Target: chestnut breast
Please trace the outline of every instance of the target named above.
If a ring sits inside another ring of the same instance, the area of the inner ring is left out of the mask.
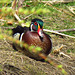
[[[52,44],[51,40],[49,36],[43,32],[43,37],[42,41],[37,32],[26,31],[28,32],[24,33],[23,38],[22,36],[22,41],[23,41],[29,45],[31,46],[32,45],[36,46],[34,47],[38,46],[42,48],[42,51],[41,52],[45,54],[46,55],[47,55],[51,52]]]

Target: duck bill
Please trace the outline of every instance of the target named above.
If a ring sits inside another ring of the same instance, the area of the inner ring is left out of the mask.
[[[42,38],[43,38],[43,29],[40,28],[40,25],[38,28],[38,32],[37,30],[39,36]]]

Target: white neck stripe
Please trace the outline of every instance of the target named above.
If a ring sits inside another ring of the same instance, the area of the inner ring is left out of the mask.
[[[31,31],[33,31],[32,27],[33,25],[32,23],[30,27],[31,29]]]
[[[22,37],[24,33],[22,33],[20,37],[20,41],[22,41]]]

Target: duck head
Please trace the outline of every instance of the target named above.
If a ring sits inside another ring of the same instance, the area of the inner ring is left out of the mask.
[[[31,21],[30,30],[31,31],[36,31],[41,38],[43,38],[43,21],[40,19],[34,19]]]

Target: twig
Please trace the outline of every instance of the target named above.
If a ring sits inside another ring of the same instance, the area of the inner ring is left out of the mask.
[[[61,47],[57,49],[56,48],[53,52],[54,54],[58,54],[63,47],[65,46],[63,45],[61,45]]]
[[[16,13],[12,15],[14,15],[14,17],[19,21],[17,22],[21,22],[22,21]],[[12,3],[12,8],[15,9],[16,8],[16,4],[17,0],[14,0]],[[21,23],[21,26],[27,26],[23,23]],[[21,0],[19,0],[19,1],[20,1]]]
[[[0,19],[0,21],[5,21],[7,20]]]
[[[68,55],[62,52],[60,52],[58,53],[62,56],[65,56],[71,59],[72,58]]]
[[[15,12],[14,16],[18,21],[19,22],[23,21],[20,19],[16,13]],[[23,23],[21,23],[21,26],[27,26]]]
[[[19,0],[18,5],[18,9],[22,7],[24,0]]]
[[[21,60],[23,64],[23,57],[21,55]]]
[[[13,29],[15,27],[0,27],[2,29]]]
[[[58,32],[63,32],[68,31],[66,32],[71,31],[75,31],[75,28],[71,29],[67,29],[61,30],[55,30]]]
[[[20,21],[21,21],[21,20],[16,13],[14,15],[17,20]]]
[[[58,0],[59,1],[55,0],[51,0],[53,1],[38,1],[41,2],[54,4],[61,3],[66,3],[73,2],[73,0],[68,1],[66,0],[67,1],[62,0],[64,1],[60,1]],[[34,2],[32,1],[26,1],[26,2],[30,3],[28,2]]]
[[[67,7],[71,13],[75,14],[74,9],[75,11],[75,6],[70,6],[68,7]]]
[[[74,36],[70,36],[65,34],[60,33],[56,31],[45,29],[42,30],[53,33],[60,35],[71,38],[75,38]]]
[[[27,16],[24,18],[24,20],[33,15],[34,14],[31,14]]]
[[[12,8],[15,9],[16,8],[17,0],[14,0],[12,3]]]
[[[60,48],[53,51],[54,54],[59,54],[60,56],[64,56],[70,58],[72,58],[66,54],[62,52],[59,51],[65,46],[63,44]]]
[[[10,47],[10,45],[6,40],[6,38],[4,38],[4,42]]]

